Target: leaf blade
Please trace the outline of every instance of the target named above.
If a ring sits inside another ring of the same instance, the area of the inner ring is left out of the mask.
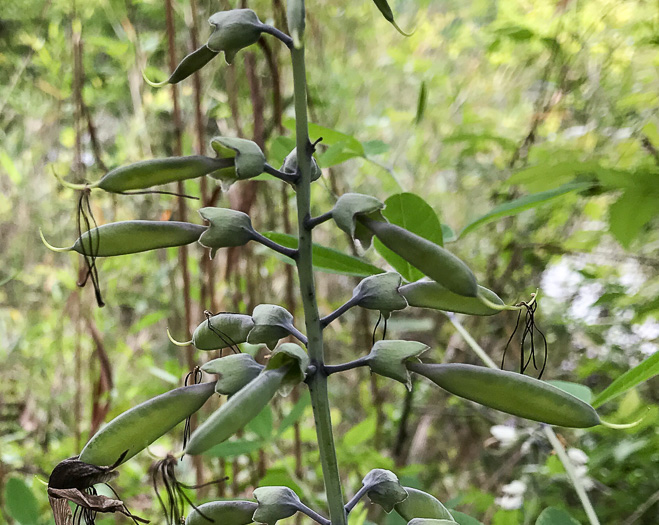
[[[659,352],[656,352],[636,366],[617,378],[603,391],[593,399],[592,407],[596,408],[644,382],[659,374]]]

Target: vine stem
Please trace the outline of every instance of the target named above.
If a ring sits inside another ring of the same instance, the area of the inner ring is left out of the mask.
[[[308,339],[308,350],[311,361],[317,371],[308,381],[315,423],[319,451],[328,503],[331,525],[347,525],[347,517],[344,506],[333,435],[324,360],[322,329],[317,304],[313,270],[311,229],[308,222],[311,214],[310,202],[311,166],[311,158],[313,147],[309,140],[308,129],[306,76],[304,47],[291,49],[294,90],[296,129],[296,141],[299,176],[296,188],[299,244],[296,262],[298,273]]]
[[[583,484],[576,471],[565,449],[551,426],[543,424],[541,426],[543,432],[554,449],[559,459],[563,465],[570,480],[578,496],[591,525],[601,525]],[[471,348],[484,363],[490,368],[495,369],[499,368],[476,341],[460,322],[454,314],[446,313],[449,320]]]

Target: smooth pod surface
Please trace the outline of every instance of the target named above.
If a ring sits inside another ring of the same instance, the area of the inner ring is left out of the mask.
[[[403,518],[408,521],[416,518],[424,518],[441,519],[453,521],[453,517],[443,504],[435,497],[423,491],[409,487],[404,487],[408,495],[405,500],[395,505],[396,512]]]
[[[600,421],[597,412],[589,405],[568,393],[547,383],[528,376],[512,372],[465,364],[429,364],[408,362],[408,369],[426,377],[452,394],[516,416],[552,425],[577,428],[584,428],[598,425]]]
[[[116,256],[142,252],[162,248],[186,245],[197,241],[201,235],[206,231],[206,227],[190,223],[170,221],[151,221],[133,220],[106,224],[85,232],[75,243],[71,249],[81,254],[101,257]]]
[[[101,466],[114,464],[124,451],[128,451],[122,462],[131,458],[201,408],[214,392],[215,381],[178,388],[170,391],[149,400],[121,414],[104,426],[86,445],[80,455],[80,460],[86,463]]]
[[[193,433],[187,446],[185,452],[191,455],[197,455],[224,441],[233,435],[255,417],[268,403],[276,393],[284,377],[288,371],[288,366],[276,369],[265,370],[258,376],[230,398],[217,410]]]
[[[200,177],[226,167],[231,162],[224,159],[220,159],[202,156],[186,156],[146,160],[117,168],[109,172],[98,182],[97,186],[105,191],[118,193],[133,190],[145,189],[153,186]]]
[[[406,300],[410,306],[482,316],[494,315],[502,311],[487,306],[476,297],[467,297],[454,293],[435,281],[417,281],[400,287],[399,291]],[[486,288],[478,285],[478,294],[495,304],[504,305],[503,301],[499,298],[497,294]]]
[[[360,220],[366,225],[385,246],[397,254],[426,275],[456,294],[471,297],[476,297],[478,292],[478,286],[474,275],[466,264],[456,256],[442,247],[407,230],[391,223],[362,218]]]
[[[252,517],[258,506],[256,502],[241,500],[234,501],[216,501],[203,504],[192,510],[185,521],[185,525],[209,525],[208,517],[217,525],[247,525],[253,523]]]
[[[194,346],[199,350],[214,350],[221,349],[236,345],[245,342],[250,331],[255,326],[251,316],[242,314],[230,313],[220,313],[200,323],[193,333],[192,341]]]
[[[182,60],[165,83],[175,84],[187,78],[199,70],[214,58],[219,53],[210,49],[205,44],[199,48],[186,56]]]

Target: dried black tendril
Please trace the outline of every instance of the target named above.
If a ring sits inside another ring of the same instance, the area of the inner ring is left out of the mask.
[[[548,347],[546,338],[543,333],[537,326],[535,320],[535,315],[538,305],[537,301],[533,300],[530,303],[522,302],[517,305],[525,308],[526,312],[525,314],[524,329],[520,341],[520,374],[524,374],[529,365],[533,363],[534,370],[538,370],[535,352],[535,333],[537,332],[542,339],[544,347],[544,352],[543,363],[537,379],[541,379],[546,367],[548,356]],[[503,355],[500,369],[504,369],[505,358],[507,350],[518,328],[522,312],[520,309],[515,325],[514,329],[506,344]],[[525,347],[527,339],[529,340],[530,350],[528,358],[525,357]]]
[[[84,277],[76,284],[80,287],[84,287],[88,280],[91,279],[98,306],[102,308],[105,304],[102,298],[96,261],[100,246],[100,236],[97,223],[90,205],[89,196],[91,192],[90,188],[86,188],[80,192],[77,208],[77,231],[81,246],[86,267],[86,271]],[[88,236],[88,246],[83,238],[83,233],[92,231],[92,222],[96,233],[94,236],[90,233]]]
[[[212,325],[211,318],[216,315],[206,309],[204,312],[209,330],[219,337],[222,342],[235,353],[242,353],[236,342],[228,335]]]
[[[181,522],[186,502],[204,518],[210,522],[214,522],[214,520],[207,516],[193,503],[183,489],[196,489],[210,485],[220,483],[225,481],[229,478],[224,478],[199,485],[190,485],[184,484],[178,481],[175,474],[176,458],[169,454],[166,458],[155,463],[152,467],[152,482],[154,490],[165,515],[165,520],[168,525],[177,525]],[[158,487],[159,483],[165,489],[164,500]]]
[[[382,340],[386,339],[387,327],[388,318],[382,315],[381,311],[378,318],[378,320],[375,325],[372,335],[372,345],[374,345],[376,341],[376,335],[377,329],[379,325],[383,318],[384,317],[384,318],[383,327],[383,333]]]
[[[194,370],[187,374],[184,380],[184,386],[188,386],[189,382],[193,385],[199,384],[202,380],[203,374],[199,366],[195,366]],[[191,434],[191,415],[185,421],[184,431],[183,436],[183,447],[184,451]],[[181,461],[184,459],[181,457]]]

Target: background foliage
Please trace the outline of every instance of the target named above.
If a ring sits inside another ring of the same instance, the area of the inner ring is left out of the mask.
[[[328,210],[337,196],[348,191],[370,193],[383,200],[402,192],[420,193],[430,207],[400,207],[399,214],[436,213],[447,246],[469,262],[482,282],[512,303],[540,288],[539,324],[549,339],[548,379],[577,380],[599,393],[617,376],[657,350],[659,303],[657,216],[659,212],[658,7],[646,1],[392,1],[399,25],[417,30],[409,39],[396,34],[369,1],[321,0],[309,3],[308,45],[312,138],[323,137],[319,162],[325,174],[312,191],[317,214]],[[175,249],[101,262],[101,280],[108,307],[97,309],[90,290],[75,287],[80,260],[48,252],[39,242],[39,226],[56,244],[67,245],[75,236],[75,193],[56,184],[53,171],[73,180],[97,180],[108,169],[146,158],[176,154],[176,133],[170,89],[154,90],[143,82],[142,71],[160,81],[168,72],[166,21],[162,2],[152,0],[6,1],[0,7],[0,235],[3,244],[0,282],[0,523],[49,524],[47,499],[41,482],[57,462],[80,451],[91,429],[141,401],[179,384],[188,369],[183,352],[167,341],[167,326],[178,339],[187,339],[183,282]],[[365,472],[376,467],[394,469],[406,484],[429,490],[453,507],[496,525],[533,523],[546,505],[562,508],[584,524],[584,512],[539,427],[452,398],[419,382],[409,395],[402,385],[384,387],[361,369],[332,380],[334,416],[345,487],[356,490]],[[201,74],[202,147],[196,125],[194,83],[180,84],[183,153],[199,151],[214,134],[245,136],[263,144],[273,166],[282,160],[291,143],[292,87],[285,51],[271,42],[242,52],[231,67],[217,60]],[[602,523],[654,524],[659,510],[659,401],[656,379],[602,406],[605,417],[617,423],[645,417],[634,429],[560,432],[568,447],[583,450],[589,461],[581,468]],[[213,450],[200,473],[205,480],[226,471],[231,478],[226,487],[198,492],[198,501],[220,494],[249,496],[254,484],[287,484],[311,500],[323,498],[308,398],[294,396],[265,411],[242,436]],[[203,309],[250,312],[257,302],[280,302],[294,312],[290,280],[280,261],[254,247],[219,255],[211,264],[196,246],[188,264],[193,325],[203,320]],[[288,229],[291,192],[274,182],[259,182],[226,192],[187,182],[186,193],[249,212],[260,230]],[[392,338],[413,337],[432,345],[436,358],[478,363],[445,315],[417,311],[395,315],[388,326]],[[179,214],[175,198],[92,195],[92,208],[99,223],[132,218],[165,218]],[[329,362],[351,359],[368,351],[375,317],[355,310],[329,329]],[[193,13],[189,1],[174,1],[177,58],[192,50],[191,31],[202,43],[210,34],[204,20],[217,10],[238,6],[235,1],[201,2]],[[146,480],[150,458],[143,454],[122,468],[119,491],[135,513],[159,520]],[[464,324],[496,362],[514,325],[515,315],[504,313],[492,318],[462,319]],[[328,312],[344,302],[365,266],[345,274],[318,273],[320,307]],[[250,0],[242,3],[285,29],[281,1]],[[321,226],[315,241],[357,255],[359,249]],[[522,502],[504,491],[513,480],[524,481]],[[180,445],[174,435],[152,447],[155,455]],[[399,523],[368,508],[370,521],[392,525]],[[195,478],[195,467],[185,460],[183,477]],[[380,255],[371,249],[364,259],[382,265]],[[196,354],[198,364],[212,356]]]

